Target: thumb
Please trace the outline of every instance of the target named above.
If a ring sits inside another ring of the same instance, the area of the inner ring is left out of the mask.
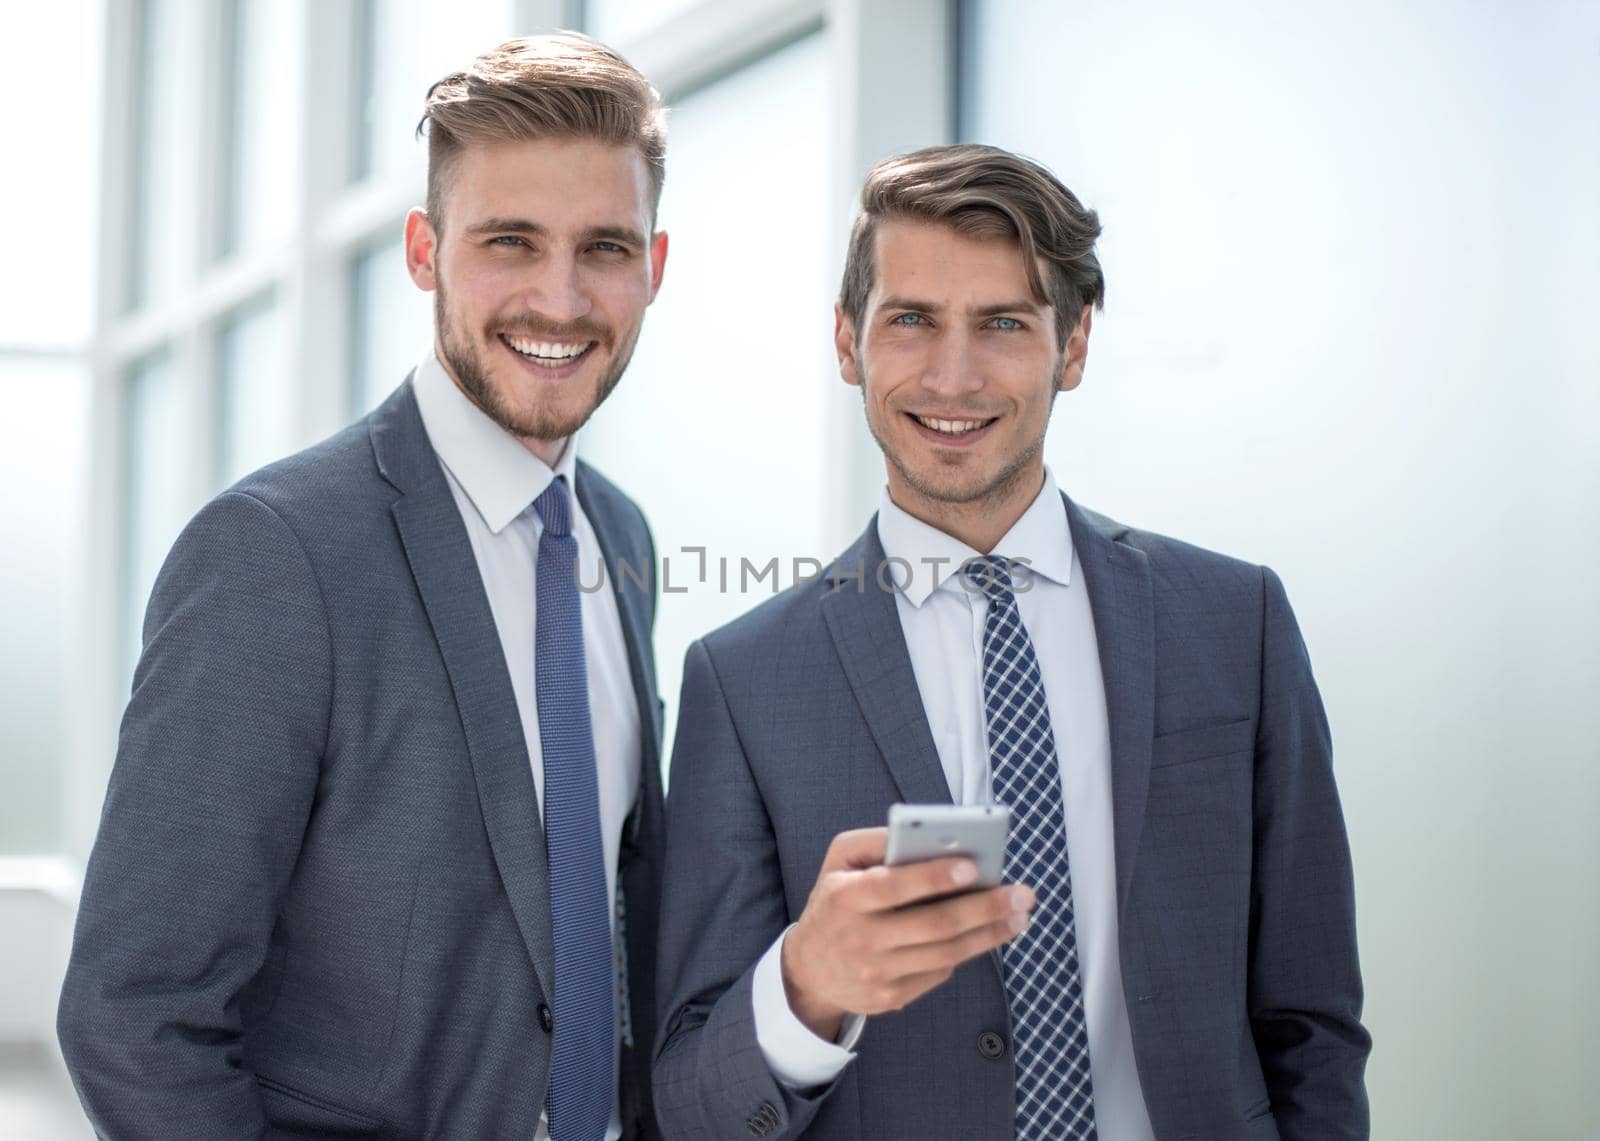
[[[825,857],[822,871],[857,870],[873,867],[882,864],[886,853],[887,831],[886,827],[873,827],[842,832],[835,836]]]

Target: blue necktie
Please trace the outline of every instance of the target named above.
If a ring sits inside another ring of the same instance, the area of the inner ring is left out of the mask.
[[[1076,940],[1059,761],[1037,657],[1019,613],[1006,558],[973,558],[966,566],[967,580],[989,600],[983,643],[983,686],[993,789],[997,802],[1010,806],[1012,822],[1005,867],[1006,880],[1032,885],[1037,897],[1028,928],[1000,950],[1014,1041],[1016,1081],[1016,1137],[1021,1141],[1085,1141],[1096,1137],[1090,1062]]]
[[[577,579],[577,542],[571,532],[571,506],[565,479],[558,476],[533,503],[543,525],[537,557],[535,678],[544,776],[544,817],[555,955],[553,1049],[547,1101],[548,1124],[553,1141],[602,1141],[609,1122],[614,1088],[614,962],[600,820],[597,772],[588,698],[582,617]]]

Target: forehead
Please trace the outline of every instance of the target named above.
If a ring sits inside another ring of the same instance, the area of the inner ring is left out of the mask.
[[[552,138],[467,145],[458,155],[447,194],[447,212],[456,226],[491,217],[523,217],[552,229],[613,225],[649,230],[651,189],[645,157],[635,148],[581,138]]]
[[[971,237],[941,223],[898,219],[887,219],[877,227],[874,237],[874,283],[869,305],[885,296],[909,297],[956,306],[977,305],[1001,299],[1033,298],[1020,246],[1015,240],[1003,237]]]

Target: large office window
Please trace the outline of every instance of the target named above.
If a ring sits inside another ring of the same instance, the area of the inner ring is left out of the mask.
[[[274,300],[269,296],[244,307],[229,317],[219,332],[217,350],[219,437],[217,452],[217,486],[226,486],[259,467],[290,453],[297,441],[295,380],[285,369],[282,340],[282,321]]]
[[[356,59],[354,63],[356,108],[349,169],[351,180],[358,181],[399,166],[411,148],[409,128],[414,127],[420,110],[418,93],[413,89],[414,55],[407,37],[403,6],[378,0],[357,0]]]
[[[587,0],[584,7],[586,21],[591,34],[604,42],[613,43],[647,34],[667,21],[693,7],[697,0]]]
[[[184,139],[179,96],[187,43],[176,0],[139,0],[135,28],[134,143],[131,176],[132,201],[126,304],[132,310],[169,295],[188,270],[171,254],[184,222],[178,189],[188,166],[190,143]]]
[[[64,778],[71,730],[78,718],[81,681],[73,654],[86,583],[90,370],[85,344],[90,330],[94,279],[96,110],[100,99],[97,12],[90,0],[62,0],[10,18],[0,49],[0,71],[24,105],[7,118],[8,177],[0,180],[0,216],[9,220],[6,250],[10,271],[0,277],[0,545],[0,820],[0,857],[57,854],[64,839]],[[0,870],[0,906],[0,973],[27,986],[12,948],[34,949],[42,943],[6,909],[5,889],[16,881]],[[0,982],[0,1005],[6,1026],[15,1026],[22,998]],[[0,1057],[0,1134],[7,1134],[6,1109],[13,1103]],[[128,282],[120,281],[116,301],[122,303]],[[71,77],[63,80],[63,61],[71,61]]]
[[[87,371],[82,361],[64,353],[0,353],[0,486],[0,533],[6,536],[7,555],[0,561],[0,788],[0,856],[55,851],[63,833],[61,763],[65,753],[70,679],[66,666],[71,610],[77,604],[85,552],[79,522],[83,496],[87,405]]]
[[[268,246],[286,236],[293,222],[299,171],[296,118],[303,85],[297,81],[302,6],[273,0],[228,0],[222,9],[225,58],[223,112],[218,121],[222,134],[219,150],[224,162],[218,252],[224,256]]]
[[[683,653],[690,641],[771,595],[775,583],[741,574],[741,558],[759,568],[778,558],[786,586],[796,557],[831,558],[836,552],[819,549],[827,510],[825,467],[839,451],[827,437],[827,401],[850,399],[831,362],[830,275],[840,256],[830,248],[828,113],[825,36],[816,33],[676,103],[672,112],[671,158],[659,220],[671,241],[663,288],[648,313],[633,364],[582,438],[582,453],[637,498],[649,519],[667,568],[657,622],[657,653],[663,693],[675,713]],[[686,547],[706,548],[704,577],[698,556]]]
[[[124,680],[130,680],[142,646],[142,623],[146,605],[161,565],[193,507],[186,492],[186,456],[190,447],[184,436],[184,413],[172,354],[163,349],[143,359],[131,368],[125,378],[124,492],[126,499],[122,517],[123,613],[122,657],[125,664]]]
[[[432,294],[418,289],[405,270],[403,241],[395,239],[361,250],[352,263],[352,401],[354,415],[365,414],[384,400],[424,356],[432,342]]]
[[[399,170],[417,161],[420,151],[414,136],[429,86],[449,72],[465,66],[477,54],[506,37],[507,4],[502,0],[462,0],[447,4],[421,0],[358,0],[356,7],[356,56],[354,61],[356,111],[348,167],[351,182]]]

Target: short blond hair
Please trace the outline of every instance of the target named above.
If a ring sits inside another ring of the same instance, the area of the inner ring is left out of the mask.
[[[841,307],[859,330],[874,280],[875,233],[881,221],[896,218],[940,223],[971,237],[1008,239],[1019,243],[1035,300],[1054,307],[1058,344],[1064,347],[1085,305],[1103,306],[1106,283],[1093,247],[1101,231],[1097,213],[1085,207],[1048,169],[1030,159],[990,146],[964,144],[932,147],[884,159],[869,170],[860,195],[860,210],[852,229],[839,299]]]
[[[509,40],[475,58],[467,69],[449,74],[430,87],[417,133],[428,145],[427,212],[436,230],[442,230],[444,197],[459,155],[468,145],[565,137],[590,139],[637,149],[645,160],[650,182],[652,223],[658,207],[665,174],[666,111],[655,88],[616,51],[580,33],[561,32]]]

